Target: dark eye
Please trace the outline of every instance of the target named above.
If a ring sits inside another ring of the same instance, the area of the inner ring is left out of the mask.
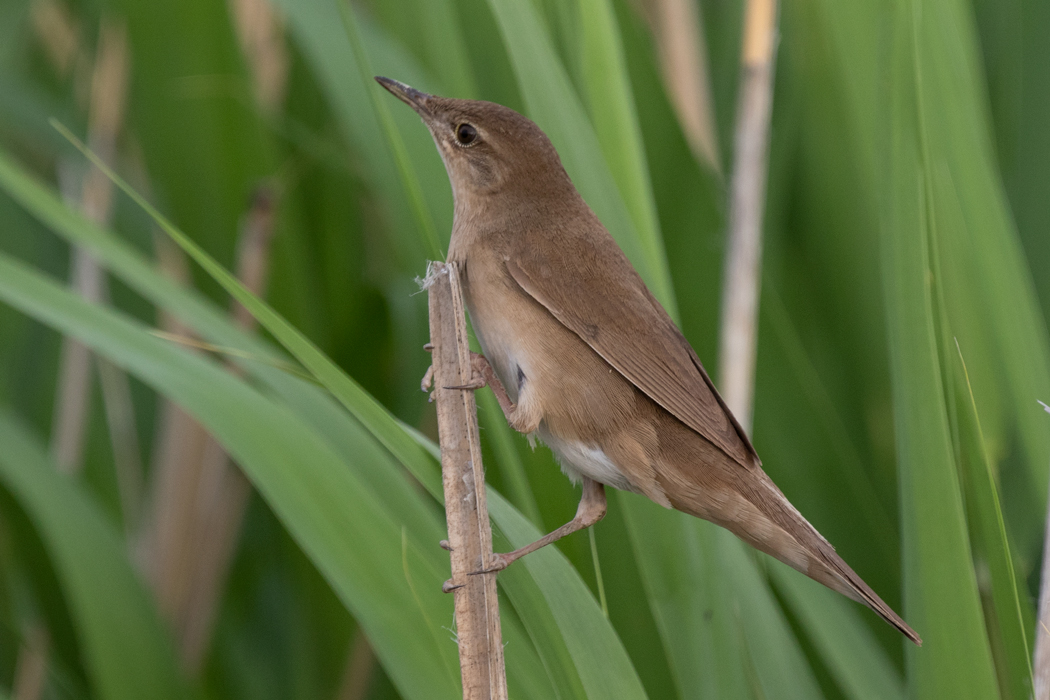
[[[463,123],[456,128],[456,137],[459,143],[463,145],[471,145],[477,138],[477,131],[471,124]]]

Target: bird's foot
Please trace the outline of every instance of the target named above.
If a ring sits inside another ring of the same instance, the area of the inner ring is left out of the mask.
[[[479,353],[471,352],[470,356],[471,378],[468,382],[461,385],[444,387],[447,389],[476,390],[491,384],[490,377],[495,377],[490,365],[485,357]]]
[[[425,393],[429,392],[428,401],[432,403],[434,400],[434,395],[431,389],[433,385],[434,373],[434,369],[433,365],[430,365],[421,381],[421,390]],[[427,352],[433,352],[434,348],[433,344],[428,342],[422,348]]]
[[[479,570],[470,573],[467,575],[479,575],[499,572],[507,568],[517,557],[511,558],[499,553],[492,553],[486,566]]]

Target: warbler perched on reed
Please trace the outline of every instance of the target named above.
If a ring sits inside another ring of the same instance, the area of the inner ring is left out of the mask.
[[[394,80],[378,77],[377,81],[417,112],[431,133],[447,169],[454,196],[454,222],[447,259],[460,263],[464,300],[483,353],[471,360],[478,380],[465,389],[491,385],[512,428],[538,437],[555,452],[567,476],[583,484],[583,494],[575,519],[536,542],[509,553],[495,555],[494,569],[502,569],[522,556],[601,519],[606,512],[605,486],[636,492],[660,504],[711,521],[830,588],[866,605],[918,645],[921,638],[837,555],[833,547],[797,511],[766,474],[752,444],[719,395],[695,352],[573,185],[548,137],[532,121],[508,108],[493,103],[431,96]]]

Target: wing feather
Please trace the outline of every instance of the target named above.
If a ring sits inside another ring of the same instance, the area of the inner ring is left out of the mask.
[[[626,258],[610,238],[611,246],[596,246],[585,241],[570,241],[552,256],[548,245],[542,257],[523,246],[517,255],[508,257],[506,264],[509,273],[521,289],[547,309],[560,322],[575,333],[620,373],[654,401],[742,465],[761,464],[746,435],[721,398],[692,348]]]

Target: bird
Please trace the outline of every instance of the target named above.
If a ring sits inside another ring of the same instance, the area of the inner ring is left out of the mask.
[[[574,186],[549,138],[531,119],[497,103],[433,96],[392,79],[376,76],[377,82],[416,112],[430,132],[446,168],[453,192],[454,218],[446,260],[459,265],[463,299],[482,352],[471,357],[474,380],[462,390],[490,385],[511,428],[545,442],[571,480],[582,483],[582,497],[575,518],[537,541],[512,552],[495,555],[484,571],[497,571],[545,545],[598,522],[606,513],[605,486],[642,494],[656,503],[712,522],[831,589],[865,605],[919,646],[921,637],[856,574],[768,477],[750,440],[720,396],[692,347]]]

